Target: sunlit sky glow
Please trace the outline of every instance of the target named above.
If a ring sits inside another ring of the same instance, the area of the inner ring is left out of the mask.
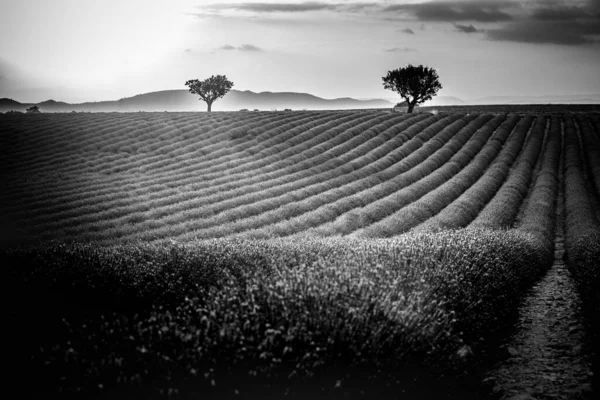
[[[437,69],[444,87],[439,94],[467,99],[504,95],[554,95],[600,93],[600,1],[511,0],[357,1],[225,1],[183,0],[0,0],[0,97],[8,97],[23,102],[37,102],[52,99],[70,102],[112,100],[158,90],[185,89],[184,82],[189,79],[203,79],[214,74],[226,74],[237,90],[307,92],[321,97],[388,98],[395,94],[383,89],[380,78],[389,70],[409,64],[424,64]]]

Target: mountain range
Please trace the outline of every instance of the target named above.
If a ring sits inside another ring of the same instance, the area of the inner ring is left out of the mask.
[[[305,93],[281,92],[259,92],[231,90],[225,97],[214,102],[212,111],[236,111],[241,109],[260,110],[306,109],[319,110],[381,108],[390,108],[395,104],[383,99],[360,100],[348,98],[325,99]],[[173,111],[206,111],[206,103],[199,100],[198,96],[190,93],[186,90],[167,90],[138,95],[114,101],[89,102],[73,104],[52,100],[45,101],[37,104],[41,112],[69,112],[73,111],[102,112]],[[6,112],[11,110],[23,111],[34,104],[20,102],[5,98],[0,100],[0,112]]]
[[[369,99],[356,99],[347,97],[332,99],[325,99],[306,93],[284,92],[259,92],[232,90],[223,98],[216,101],[213,105],[213,111],[236,111],[242,109],[276,110],[291,109],[298,110],[303,109],[318,110],[392,108],[401,98]],[[167,90],[142,94],[114,101],[71,103],[49,100],[36,104],[42,112],[126,112],[149,111],[206,111],[206,103],[199,100],[198,96],[190,93],[186,90]],[[589,94],[587,95],[540,96],[491,96],[470,100],[464,100],[450,96],[437,96],[423,105],[433,107],[449,105],[484,105],[507,104],[600,104],[600,94]],[[34,103],[21,103],[12,99],[2,98],[0,102],[0,112],[6,112],[11,110],[23,112]]]

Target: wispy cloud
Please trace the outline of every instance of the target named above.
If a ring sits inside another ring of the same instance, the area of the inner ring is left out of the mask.
[[[484,32],[482,31],[484,30],[475,28],[472,24],[470,25],[468,25],[454,24],[455,30],[459,32],[467,33],[467,34],[471,33]]]
[[[325,10],[335,10],[338,6],[338,5],[321,2],[312,2],[284,3],[268,3],[260,2],[230,3],[217,3],[209,4],[199,7],[203,10],[214,12],[231,10],[236,11],[244,11],[260,13],[268,13],[281,12],[290,13],[314,11]]]
[[[245,52],[260,52],[264,51],[263,49],[257,46],[250,44],[243,44],[237,47],[235,47],[229,44],[226,44],[214,50],[217,51],[233,51],[235,50]]]
[[[184,53],[191,53],[192,52],[191,48],[186,48],[184,51]]]
[[[512,2],[508,1],[469,1],[465,0],[455,1],[438,1],[410,4],[392,4],[384,7],[383,11],[389,13],[394,13],[417,19],[418,21],[435,22],[449,22],[464,21],[493,22],[508,21],[514,18],[503,9],[516,5]]]
[[[403,47],[402,48],[398,47],[393,47],[395,48],[386,49],[385,52],[418,52],[418,50],[413,48]]]
[[[514,21],[501,27],[487,30],[487,39],[495,41],[508,41],[537,44],[580,45],[599,43],[597,37],[600,33],[600,0],[591,0],[568,5],[555,0],[541,1],[537,0],[527,11]]]
[[[486,32],[488,39],[494,41],[509,41],[525,43],[544,44],[573,45],[580,45],[598,43],[598,40],[592,36],[600,35],[600,24],[586,23],[574,21],[559,21],[543,22],[527,21],[527,23],[521,21],[496,29],[491,29]]]
[[[259,52],[263,51],[262,49],[254,45],[250,44],[244,44],[239,47],[238,46],[238,50],[248,52]]]
[[[420,21],[420,30],[426,30],[425,23],[435,28],[435,24],[444,22],[453,24],[456,32],[470,34],[484,31],[487,39],[493,41],[510,41],[524,43],[543,43],[569,45],[578,45],[598,42],[595,36],[600,34],[600,0],[574,1],[567,4],[562,0],[434,0],[415,3],[379,1],[353,2],[338,2],[313,1],[283,2],[276,3],[260,2],[216,3],[199,6],[201,13],[196,16],[204,18],[211,15],[217,18],[241,17],[260,18],[257,14],[286,14],[294,13],[302,15],[308,12],[320,12],[332,15],[341,13],[364,14],[384,22]],[[415,31],[411,27],[397,30],[408,35],[414,35]],[[237,48],[242,51],[260,51],[260,49],[249,48]]]

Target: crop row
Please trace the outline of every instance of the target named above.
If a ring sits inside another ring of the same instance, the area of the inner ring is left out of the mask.
[[[483,174],[476,176],[486,167],[476,167],[473,163],[469,165],[472,169],[466,168],[460,173],[469,178],[469,181],[452,183],[446,183],[456,190],[459,185],[466,190],[449,205],[448,201],[453,199],[444,196],[447,206],[439,211],[434,209],[431,217],[421,224],[414,228],[418,230],[434,230],[462,228],[470,224],[480,212],[496,194],[501,186],[505,181],[513,164],[520,154],[527,151],[533,146],[540,145],[537,141],[528,140],[526,147],[522,147],[532,126],[533,116],[526,116],[521,119],[504,146]]]
[[[80,206],[87,205],[94,205],[100,203],[111,209],[122,204],[128,205],[137,198],[142,198],[146,201],[146,194],[152,198],[160,198],[165,196],[164,190],[156,190],[160,188],[165,188],[165,182],[174,187],[185,183],[171,177],[164,178],[164,182],[156,183],[163,178],[159,178],[153,174],[147,178],[139,178],[135,181],[135,185],[139,190],[127,195],[133,197],[130,199],[124,199],[118,196],[114,192],[114,183],[101,191],[79,191],[75,193],[71,190],[70,195],[70,199],[60,199],[62,202],[57,199],[56,204],[52,210],[48,210],[44,207],[43,213],[58,212],[61,210],[73,210]],[[196,170],[192,162],[192,166],[181,171],[176,172],[180,175],[180,180],[185,179],[193,182],[197,182],[199,178],[197,173],[190,174],[189,169]],[[227,126],[221,131],[228,132]],[[351,115],[345,119],[357,117]],[[119,182],[119,187],[126,182]],[[312,134],[319,133],[311,130]],[[74,197],[75,201],[68,201]],[[328,125],[320,125],[321,128]],[[172,192],[174,189],[166,189]],[[175,167],[174,164],[169,167]],[[128,190],[125,186],[124,190]],[[110,199],[114,199],[111,203]]]
[[[369,216],[373,223],[355,231],[353,235],[359,237],[388,237],[405,232],[436,213],[431,213],[435,208],[438,212],[457,196],[472,183],[472,177],[476,177],[481,174],[494,157],[516,124],[519,120],[519,116],[515,115],[510,116],[498,115],[473,134],[472,139],[434,172],[415,183],[386,198],[384,204],[373,203],[380,209],[375,208],[376,212],[384,208],[384,215]]]
[[[499,342],[505,322],[511,321],[522,294],[544,267],[527,238],[513,232],[465,231],[405,235],[389,240],[351,240],[341,239],[246,241],[212,240],[185,246],[147,245],[109,247],[78,245],[50,245],[0,251],[3,279],[22,300],[16,304],[7,362],[12,366],[6,383],[27,396],[34,393],[88,396],[142,395],[146,398],[200,392],[204,398],[221,398],[233,395],[287,397],[368,395],[396,399],[399,393],[408,398],[439,397],[462,384],[467,371],[475,372],[483,359],[470,354],[484,354],[484,348]]]
[[[90,165],[97,166],[106,169],[117,163],[122,159],[130,159],[131,156],[117,155],[110,158],[99,161],[96,157],[98,156],[103,157],[103,151],[95,146],[80,148],[79,143],[85,142],[86,136],[82,133],[83,137],[74,137],[71,141],[76,145],[74,149],[65,144],[70,156],[76,157],[78,153],[82,153],[83,161],[77,158],[73,160],[73,168],[77,168],[75,176],[72,174],[65,174],[70,171],[64,171],[63,163],[59,163],[50,170],[54,173],[63,173],[70,178],[66,183],[58,182],[55,186],[54,190],[59,194],[63,191],[62,187],[66,185],[78,185],[91,175],[98,181],[102,180],[102,175],[93,175],[90,171]],[[148,135],[135,130],[129,132],[126,123],[117,130],[117,134],[126,135],[124,134],[134,135],[133,137],[137,138],[138,143],[143,143],[147,140],[152,140]],[[112,139],[104,137],[106,135],[99,135],[103,143],[110,143]],[[155,128],[154,130],[150,129],[149,132],[150,136],[158,134],[161,130]],[[67,186],[67,193],[72,193],[72,186]],[[141,154],[134,157],[149,157],[149,154]],[[43,195],[45,187],[40,185],[41,195]],[[28,190],[32,192],[38,187],[33,187]],[[42,166],[42,171],[49,167],[47,166]],[[96,182],[97,187],[101,185],[100,182]],[[54,156],[51,152],[47,156]],[[39,199],[43,202],[46,198]],[[203,129],[207,125],[201,125]],[[48,132],[51,136],[54,132]],[[54,153],[59,153],[55,149]],[[19,162],[18,159],[12,161]],[[9,154],[9,161],[11,156]]]
[[[577,116],[576,120],[579,127],[582,140],[583,147],[585,150],[585,158],[587,162],[587,168],[590,182],[593,182],[593,186],[592,191],[595,191],[598,200],[600,197],[600,140],[595,133],[590,121],[582,116]]]
[[[171,148],[169,142],[160,139],[160,129],[150,130],[151,136],[146,138],[137,131],[127,133],[141,146],[147,141],[154,147],[152,152],[159,149],[168,155],[169,171],[180,169],[186,165],[179,165],[177,158],[167,151],[177,149],[186,151],[185,158],[190,158],[196,163],[200,157],[196,153],[204,147],[210,147],[209,143],[227,144],[227,138],[235,129],[256,127],[263,126],[264,120],[256,122],[241,120],[237,122],[233,119],[212,129],[207,129],[207,134],[193,135],[186,139],[176,136],[170,141],[177,146]],[[126,171],[132,170],[137,171],[142,167],[141,172],[146,171],[151,163],[156,159],[164,161],[165,157],[161,155],[151,156],[143,152],[135,157],[137,161],[132,165],[130,157],[116,156],[101,160],[92,159],[82,165],[78,165],[79,169],[83,167],[86,172],[91,174],[90,167],[100,171],[115,167],[122,160],[128,163],[121,167]],[[101,189],[110,189],[116,182],[120,185],[127,185],[134,178],[121,176],[121,181],[118,175],[110,180],[104,179],[100,176],[94,176],[99,180],[96,184],[97,189],[88,195],[94,196],[104,194]],[[70,180],[66,188],[66,194],[72,194],[72,185],[78,185],[83,178]],[[150,179],[156,179],[155,175],[160,173],[160,171],[154,171]],[[139,183],[144,183],[144,178],[137,176]],[[102,138],[103,142],[111,143],[109,139]],[[79,198],[85,198],[82,193]],[[208,128],[204,125],[199,126],[203,128]],[[190,146],[200,146],[199,148]],[[126,187],[130,189],[134,187]]]
[[[73,186],[77,187],[77,182],[71,182],[64,196],[59,195],[63,193],[57,193],[54,207],[50,204],[39,202],[42,208],[38,213],[45,215],[60,213],[60,210],[65,210],[66,215],[56,215],[56,218],[62,218],[71,213],[80,214],[89,210],[82,210],[81,208],[96,205],[101,202],[107,208],[113,209],[123,203],[128,204],[128,199],[124,200],[122,194],[127,193],[128,197],[136,198],[140,198],[146,193],[153,193],[153,195],[164,196],[165,192],[157,189],[161,185],[151,185],[147,184],[146,179],[139,176],[137,183],[135,180],[135,176],[124,179],[118,182],[108,183],[102,185],[96,184],[92,187],[92,190],[85,190],[73,191]],[[222,129],[210,131],[215,135],[224,134],[228,134],[228,126],[224,126]],[[121,193],[115,193],[114,188],[116,183],[121,190]],[[151,174],[152,178],[148,178],[154,181],[158,180],[155,174]],[[133,179],[133,184],[127,183]],[[193,153],[189,155],[193,160]],[[176,168],[177,164],[171,167]]]
[[[469,228],[486,229],[510,229],[524,200],[528,194],[533,174],[535,168],[541,161],[540,153],[543,147],[546,134],[547,124],[547,118],[543,116],[539,116],[536,120],[535,124],[528,138],[525,146],[506,180],[496,194],[477,216],[469,225]],[[555,120],[552,129],[560,129],[560,122]]]
[[[598,118],[593,115],[529,116],[438,114],[404,115],[384,113],[309,112],[305,113],[259,113],[244,117],[238,112],[199,117],[192,115],[109,115],[69,118],[63,115],[28,119],[24,116],[3,117],[2,154],[4,184],[0,200],[14,240],[79,239],[115,243],[134,240],[159,240],[168,236],[182,241],[231,236],[262,238],[298,235],[377,237],[396,235],[410,229],[485,228],[500,229],[517,228],[543,238],[549,248],[553,239],[558,175],[562,173],[555,164],[560,158],[561,124],[578,133],[583,176],[593,209],[598,216]],[[148,152],[111,154],[114,149],[134,143]],[[41,146],[31,146],[38,139]]]
[[[567,265],[576,283],[581,295],[582,303],[590,330],[593,349],[592,368],[596,385],[600,382],[597,376],[600,372],[600,293],[598,289],[600,285],[600,227],[598,198],[593,187],[593,181],[589,175],[593,170],[594,161],[589,158],[587,166],[585,160],[593,151],[593,145],[582,152],[581,147],[582,142],[588,145],[593,142],[592,133],[581,118],[577,118],[578,127],[570,117],[564,121],[565,131],[565,160],[564,169],[566,221],[566,240],[565,244]]]
[[[367,175],[366,167],[378,161],[389,152],[394,150],[413,135],[420,132],[420,129],[405,129],[424,119],[435,121],[435,118],[419,117],[414,119],[402,120],[390,119],[368,129],[356,138],[365,142],[355,147],[352,142],[347,145],[350,150],[323,163],[317,158],[309,159],[315,166],[303,169],[294,174],[288,173],[283,169],[278,176],[271,179],[267,177],[253,185],[245,185],[231,190],[200,197],[195,191],[177,194],[154,200],[146,200],[144,204],[153,211],[147,213],[139,212],[139,205],[135,204],[127,207],[115,207],[98,213],[88,212],[83,216],[76,219],[77,225],[97,221],[110,221],[110,225],[104,225],[102,229],[119,226],[133,218],[139,218],[140,220],[157,219],[185,210],[194,210],[194,219],[201,215],[211,215],[243,205],[253,204],[256,208],[256,202],[275,201],[280,205],[285,203],[285,199],[275,200],[278,196],[297,201],[301,196],[307,196],[342,185],[354,174]],[[61,221],[53,225],[57,227],[69,226],[64,214],[55,216]],[[121,216],[126,220],[118,220]],[[50,225],[46,226],[50,229],[54,228]],[[320,158],[328,155],[319,155]]]
[[[281,236],[298,233],[311,228],[305,234],[330,235],[351,233],[351,229],[359,229],[379,220],[382,203],[388,210],[404,206],[397,196],[404,193],[409,197],[403,200],[415,199],[432,189],[421,184],[432,176],[440,177],[447,169],[447,161],[455,159],[457,153],[467,155],[462,161],[468,162],[469,152],[478,151],[477,146],[483,143],[478,140],[486,135],[479,136],[485,128],[481,128],[484,123],[486,127],[495,121],[499,123],[503,116],[489,122],[489,116],[482,116],[476,119],[470,118],[466,121],[472,121],[467,125],[451,125],[439,135],[441,140],[432,141],[420,152],[408,157],[400,164],[410,168],[397,171],[376,187],[364,189],[357,193],[345,193],[337,200],[324,202],[315,212],[305,213],[295,218],[278,222],[259,230],[254,230],[247,233],[253,237],[260,235]],[[228,224],[215,228],[230,235],[231,228]],[[210,230],[200,237],[209,237],[214,234],[214,230]],[[356,207],[361,207],[357,218],[353,218],[357,213]],[[350,218],[346,218],[348,210]],[[467,145],[463,147],[468,138]],[[321,227],[325,221],[325,226]]]
[[[438,127],[434,125],[426,129],[431,130],[435,128],[440,132],[415,151],[401,159],[383,171],[346,187],[352,191],[333,192],[334,198],[321,197],[316,199],[318,207],[314,207],[313,203],[308,211],[297,217],[279,221],[265,227],[244,232],[242,236],[256,237],[285,236],[300,233],[311,235],[327,235],[334,230],[338,234],[344,234],[349,226],[343,219],[345,215],[352,215],[354,209],[376,203],[387,198],[401,188],[409,186],[438,168],[457,151],[464,145],[474,132],[489,120],[492,116],[468,116],[445,126]]]
[[[465,124],[459,117],[449,119],[443,119],[425,128],[415,126],[416,137],[398,148],[391,154],[383,159],[385,169],[368,169],[356,174],[346,175],[347,183],[338,188],[328,188],[326,184],[321,187],[326,191],[316,194],[273,209],[258,215],[246,217],[246,208],[231,210],[239,213],[228,220],[220,220],[219,218],[227,217],[230,213],[217,215],[205,221],[200,220],[190,222],[176,232],[169,232],[200,237],[215,237],[248,231],[254,237],[263,225],[268,230],[274,224],[289,222],[294,229],[302,229],[308,226],[294,223],[296,219],[311,215],[313,219],[317,219],[322,223],[332,219],[331,213],[328,209],[330,205],[335,205],[341,202],[350,207],[353,198],[358,197],[365,193],[376,193],[381,184],[410,169],[426,158],[425,151],[431,154],[432,148],[429,144],[433,142],[437,143],[441,140],[445,141],[451,133]],[[376,166],[383,164],[378,160]],[[447,125],[450,121],[457,121],[451,124]],[[151,232],[144,232],[148,236]],[[439,136],[439,140],[433,140]],[[445,134],[446,138],[442,139]]]
[[[198,126],[211,126],[191,117],[176,120],[174,125],[157,116],[152,118],[130,118],[126,120],[115,118],[93,124],[78,124],[72,122],[56,128],[51,125],[46,129],[40,132],[21,132],[25,139],[24,146],[20,149],[12,149],[12,153],[20,160],[19,168],[29,168],[34,167],[41,170],[50,166],[58,166],[66,169],[71,168],[67,163],[74,157],[78,155],[74,150],[85,152],[91,150],[99,151],[98,157],[107,152],[113,153],[118,147],[119,141],[128,141],[132,138],[137,138],[142,144],[144,136],[149,134],[157,138],[166,131],[174,129],[183,124],[191,127]],[[39,150],[44,150],[40,154]]]
[[[297,200],[302,197],[310,196],[313,191],[333,190],[332,186],[343,184],[350,170],[342,164],[339,172],[343,175],[334,182],[323,180],[326,184],[317,184],[310,176],[321,171],[308,167],[312,164],[319,166],[326,157],[333,162],[329,166],[340,166],[340,158],[350,161],[350,157],[346,157],[342,151],[346,154],[352,154],[352,157],[360,156],[372,146],[369,142],[379,143],[375,140],[378,136],[377,132],[387,127],[386,131],[390,130],[394,131],[395,127],[383,123],[380,128],[368,129],[362,134],[355,136],[365,144],[355,148],[354,143],[350,143],[333,147],[338,152],[316,152],[315,155],[319,160],[310,159],[305,162],[306,168],[301,168],[310,172],[304,175],[309,178],[307,183],[312,183],[312,186],[291,195],[283,194],[277,198],[272,199],[260,192],[256,198],[257,202],[245,206],[239,207],[245,213],[252,213],[252,208],[267,210],[271,207],[281,206],[282,199]],[[206,207],[202,208],[197,204],[192,201],[178,203],[174,206],[181,206],[183,210],[179,212],[171,206],[164,207],[169,211],[167,218],[159,219],[155,214],[147,222],[140,224],[145,228],[140,230],[139,226],[123,227],[118,224],[103,225],[101,234],[106,238],[119,238],[127,229],[131,235],[141,231],[145,235],[155,235],[153,228],[164,229],[174,229],[178,230],[189,229],[189,225],[172,228],[175,224],[180,225],[179,221],[194,221],[200,218],[206,211]],[[415,134],[424,135],[428,132],[421,133],[423,126],[430,123],[428,119],[421,124],[414,125],[404,134],[399,134],[398,137],[408,139]],[[356,176],[369,176],[369,170],[363,171],[359,168]],[[234,208],[225,210],[230,215],[238,211]],[[380,161],[376,158],[370,157],[367,161]],[[112,226],[116,226],[118,230],[108,230]],[[406,127],[401,122],[398,127]],[[407,150],[402,145],[400,151]],[[227,200],[232,196],[226,196]],[[441,122],[438,127],[441,129]],[[207,209],[210,211],[210,204]],[[451,117],[455,119],[459,117]]]

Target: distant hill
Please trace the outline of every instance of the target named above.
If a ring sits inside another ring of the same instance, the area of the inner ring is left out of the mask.
[[[465,104],[482,105],[505,104],[600,104],[600,94],[585,94],[581,95],[559,95],[537,96],[490,96],[463,102]]]
[[[223,98],[216,101],[213,105],[213,111],[236,111],[242,109],[277,110],[290,109],[304,109],[317,110],[387,108],[391,108],[394,103],[382,99],[360,100],[348,98],[325,99],[305,93],[283,92],[265,92],[257,93],[250,91],[244,91],[232,90]],[[91,102],[72,104],[51,100],[37,104],[41,112],[59,112],[82,111],[100,112],[173,111],[206,111],[206,104],[197,97],[186,90],[168,90],[143,94],[114,101]],[[23,111],[33,104],[20,103],[11,99],[0,99],[0,113],[12,110]]]

